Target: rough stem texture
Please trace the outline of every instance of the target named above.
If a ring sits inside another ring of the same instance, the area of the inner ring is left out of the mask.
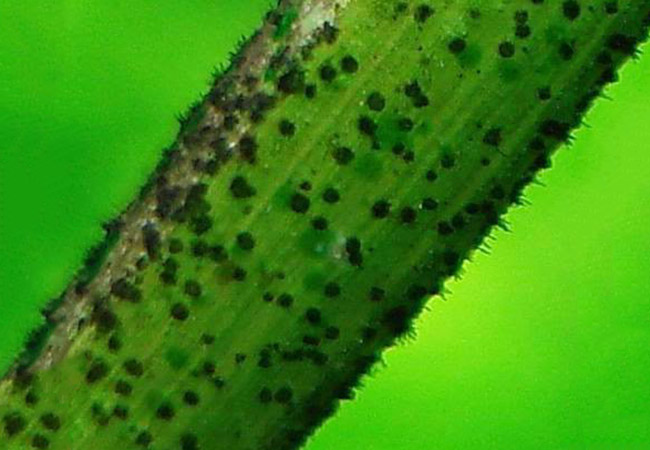
[[[481,243],[509,206],[520,203],[522,189],[549,165],[552,152],[567,141],[591,103],[647,34],[650,0],[486,1],[306,0],[281,2],[258,33],[235,55],[232,66],[183,120],[180,135],[136,200],[107,229],[107,240],[89,254],[88,262],[62,297],[46,313],[48,326],[41,328],[0,386],[1,448],[104,449],[127,448],[178,449],[294,449],[347,398],[385,349],[410,330],[410,323],[430,297],[443,293],[443,283]]]

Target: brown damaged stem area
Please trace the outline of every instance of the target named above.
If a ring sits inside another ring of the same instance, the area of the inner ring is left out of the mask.
[[[65,357],[75,338],[90,323],[93,306],[93,296],[109,294],[114,280],[123,276],[133,274],[138,261],[146,250],[142,229],[148,224],[155,224],[163,240],[174,225],[160,221],[156,211],[158,200],[155,190],[148,189],[112,222],[118,224],[120,235],[119,240],[93,280],[81,287],[76,280],[72,281],[64,292],[62,301],[55,309],[47,313],[46,321],[56,325],[38,357],[27,366],[18,361],[4,376],[5,380],[18,376],[27,376],[32,372],[47,369]],[[235,52],[233,64],[223,75],[217,75],[212,94],[225,90],[229,96],[248,88],[253,90],[280,44],[286,46],[286,57],[291,58],[293,52],[313,43],[325,23],[334,24],[337,11],[344,7],[347,1],[323,0],[308,2],[292,0],[282,0],[257,33]],[[201,114],[199,127],[203,132],[199,140],[190,134],[180,135],[178,140],[170,147],[171,164],[164,170],[157,170],[152,179],[156,182],[162,181],[180,187],[184,196],[197,180],[193,165],[197,159],[207,160],[214,152],[209,143],[210,136],[223,124],[226,112],[209,103],[204,111],[204,104],[189,114]],[[300,8],[298,19],[292,24],[293,32],[289,33],[290,39],[286,42],[279,42],[272,39],[277,27],[276,17],[285,13],[289,8]],[[236,144],[250,124],[239,124],[232,133],[225,148],[221,148],[224,162],[230,157],[226,155],[236,150]]]

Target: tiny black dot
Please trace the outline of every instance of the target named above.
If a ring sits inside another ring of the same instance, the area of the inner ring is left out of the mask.
[[[315,84],[307,84],[305,87],[305,95],[308,99],[312,99],[316,97],[317,92],[317,88]]]
[[[279,389],[275,393],[274,397],[277,402],[283,404],[289,403],[293,397],[293,393],[290,387],[283,387]]]
[[[502,139],[501,132],[501,128],[490,128],[484,135],[483,139],[483,143],[490,146],[497,147],[500,145]]]
[[[308,181],[303,181],[300,185],[300,189],[306,191],[310,191],[312,188],[312,184]]]
[[[618,11],[618,4],[616,0],[612,0],[614,1],[607,1],[605,4],[605,12],[608,14],[616,14]]]
[[[183,249],[183,244],[181,240],[177,238],[171,238],[169,241],[169,249],[170,253],[174,253],[173,254],[181,252]]]
[[[558,51],[560,56],[563,60],[567,61],[573,58],[575,52],[571,44],[570,44],[566,42],[562,42],[559,47]]]
[[[160,419],[168,421],[174,418],[175,412],[173,407],[170,402],[164,402],[156,409],[156,417]]]
[[[325,330],[325,337],[330,340],[334,340],[338,338],[340,334],[340,330],[336,327],[332,326],[328,326]]]
[[[190,390],[184,392],[183,396],[183,400],[187,405],[194,406],[198,404],[199,402],[199,398],[198,394],[194,391]]]
[[[345,55],[342,59],[340,64],[342,69],[345,73],[352,74],[357,72],[359,68],[359,65],[357,61],[354,57],[350,55]]]
[[[58,431],[61,426],[61,421],[60,417],[53,413],[45,413],[40,417],[40,421],[44,428],[51,431]]]
[[[272,401],[273,397],[272,391],[268,388],[264,387],[259,393],[259,398],[260,402],[266,404],[266,403],[270,403]]]
[[[134,358],[130,358],[123,363],[123,367],[128,374],[134,377],[141,377],[144,372],[144,367],[142,363],[138,360]]]
[[[452,226],[447,222],[443,221],[442,221],[438,223],[437,227],[438,233],[442,236],[446,236],[452,234],[454,230]]]
[[[303,194],[299,193],[295,193],[291,198],[290,202],[290,206],[293,211],[297,213],[302,214],[306,213],[309,209],[310,205],[310,200]]]
[[[48,438],[41,434],[35,434],[32,438],[31,444],[33,448],[42,449],[44,449],[49,448],[50,442]]]
[[[136,438],[135,443],[140,446],[144,447],[148,447],[151,443],[153,440],[153,438],[150,432],[146,431],[141,431]]]
[[[332,204],[337,203],[340,199],[340,195],[338,191],[334,188],[329,187],[325,190],[322,197],[325,202]]]
[[[187,307],[183,304],[181,303],[175,303],[172,307],[170,312],[172,317],[178,321],[182,321],[186,320],[189,316],[189,311]]]
[[[383,95],[378,92],[372,92],[368,97],[366,101],[367,105],[370,110],[379,112],[385,109],[386,101]]]
[[[451,154],[445,153],[442,157],[440,161],[442,167],[446,169],[450,169],[454,167],[455,165],[455,159]]]
[[[123,380],[118,380],[116,383],[115,388],[115,392],[120,395],[125,396],[129,396],[132,392],[132,388],[131,384]]]
[[[551,97],[551,89],[549,86],[545,86],[538,89],[537,94],[538,98],[543,101],[549,100]]]
[[[576,20],[580,16],[581,8],[578,2],[574,0],[565,0],[562,5],[563,13],[566,18],[572,21]]]
[[[213,334],[203,333],[201,336],[201,342],[205,345],[210,345],[214,343],[215,341],[215,337]]]
[[[279,294],[277,301],[280,306],[284,308],[286,308],[290,307],[293,303],[294,299],[293,298],[290,294],[284,293],[280,295]]]
[[[279,130],[282,135],[286,137],[290,137],[294,135],[296,130],[296,127],[294,123],[286,119],[284,119],[280,121],[279,126]]]
[[[385,297],[385,293],[384,289],[374,286],[370,288],[369,295],[369,299],[374,302],[382,301]]]
[[[434,10],[431,6],[424,4],[420,4],[422,5],[417,6],[414,13],[414,18],[418,23],[423,24],[434,14]]]
[[[311,223],[314,229],[321,231],[327,230],[328,226],[328,220],[321,216],[318,216],[313,219]]]
[[[401,209],[400,214],[400,218],[402,222],[406,224],[413,223],[416,219],[417,214],[414,208],[408,206]]]
[[[341,289],[339,285],[337,283],[333,282],[329,282],[325,285],[324,290],[325,297],[326,296],[331,298],[340,296]]]
[[[180,437],[181,450],[198,450],[199,448],[198,439],[196,435],[192,433],[185,433]]]
[[[431,211],[431,210],[435,210],[438,206],[438,202],[434,199],[429,197],[423,199],[421,205],[423,209]]]
[[[358,128],[361,133],[370,136],[374,136],[377,130],[377,125],[374,120],[367,116],[361,116],[358,120]]]
[[[250,232],[242,232],[237,235],[236,240],[238,247],[243,250],[248,251],[252,250],[255,246],[255,240]]]
[[[530,36],[532,32],[530,26],[526,24],[518,24],[515,29],[515,36],[521,39],[524,39]]]
[[[354,158],[354,154],[351,149],[347,147],[342,146],[336,148],[333,152],[333,156],[336,162],[341,165],[346,165],[350,163]]]
[[[200,284],[195,280],[187,280],[184,287],[184,291],[189,297],[196,298],[200,297],[202,293],[202,289]]]
[[[328,83],[333,81],[336,78],[337,72],[336,70],[331,64],[327,63],[320,67],[319,72],[320,77],[323,81],[328,82]]]
[[[398,128],[403,131],[407,132],[412,130],[414,127],[414,122],[409,118],[402,118],[398,120]]]
[[[508,41],[503,41],[505,42],[500,43],[498,47],[498,51],[500,56],[504,58],[510,58],[514,56],[515,52],[515,48],[514,44]]]
[[[382,199],[375,202],[371,209],[373,217],[380,219],[385,218],[389,215],[391,204],[386,200]]]
[[[113,415],[118,418],[122,420],[124,420],[128,418],[129,412],[128,407],[127,407],[123,405],[116,405],[113,409]]]
[[[230,186],[230,190],[233,196],[238,199],[247,198],[254,196],[256,194],[256,190],[247,182],[245,178],[241,176],[236,176],[231,182]]]
[[[191,250],[193,255],[197,257],[201,257],[207,255],[210,249],[210,248],[206,241],[201,239],[197,239],[192,243]]]
[[[316,309],[318,308],[308,308],[305,313],[305,318],[310,324],[315,325],[319,324],[320,323],[322,319],[320,310]]]
[[[393,154],[394,154],[398,156],[403,154],[405,150],[405,145],[402,143],[397,143],[393,145],[392,150]]]
[[[245,280],[247,276],[247,271],[241,267],[238,266],[233,269],[233,271],[232,275],[234,280],[240,282]]]
[[[454,54],[458,54],[464,51],[466,47],[466,43],[465,39],[458,37],[456,37],[449,42],[448,47],[449,51]]]

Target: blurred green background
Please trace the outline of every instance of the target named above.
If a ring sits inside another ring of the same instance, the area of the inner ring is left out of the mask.
[[[491,256],[478,253],[461,280],[452,282],[446,301],[436,300],[418,322],[418,338],[387,352],[385,367],[379,367],[365,381],[356,401],[344,404],[338,416],[321,429],[306,448],[310,450],[513,449],[650,449],[650,123],[650,56],[625,67],[621,82],[607,91],[613,101],[601,100],[590,114],[574,145],[559,152],[553,168],[540,179],[547,187],[533,186],[526,193],[533,206],[514,210],[508,216],[514,233],[497,232]],[[0,367],[7,367],[29,330],[39,322],[38,307],[59,293],[80,263],[85,250],[101,236],[99,224],[115,215],[134,195],[177,130],[175,117],[205,90],[213,67],[223,63],[241,35],[253,32],[270,0],[194,0],[184,1],[61,0],[57,2],[0,1]]]

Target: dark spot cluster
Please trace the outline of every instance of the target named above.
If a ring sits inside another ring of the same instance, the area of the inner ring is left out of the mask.
[[[142,294],[139,288],[123,277],[118,279],[111,284],[111,294],[120,299],[129,301],[133,302],[137,302],[141,300]]]
[[[365,115],[363,115],[358,118],[357,125],[358,129],[360,133],[369,137],[374,138],[378,127],[376,123],[373,119]]]
[[[145,249],[150,259],[153,260],[157,259],[159,253],[161,240],[160,235],[156,227],[153,223],[148,223],[142,227],[143,241]]]
[[[424,24],[433,15],[435,11],[430,5],[426,4],[419,4],[415,9],[414,13],[414,17],[415,21],[419,24]]]
[[[23,415],[16,411],[5,414],[2,420],[3,420],[4,430],[7,435],[11,437],[23,431],[27,427],[27,422]]]
[[[174,259],[170,257],[166,259],[163,263],[163,269],[160,274],[160,278],[163,283],[168,285],[175,284],[177,280],[177,272],[179,268],[178,262]]]
[[[93,384],[99,381],[108,375],[110,369],[108,365],[104,360],[100,359],[95,359],[91,364],[89,368],[86,373],[85,379],[88,384]]]
[[[526,10],[517,10],[514,15],[515,27],[515,35],[517,38],[524,39],[528,38],[532,32],[530,27],[528,23],[529,15]]]
[[[425,107],[429,105],[429,99],[426,95],[417,81],[410,81],[404,88],[404,92],[407,97],[411,99],[412,103],[415,108],[421,108]]]
[[[296,93],[304,89],[305,83],[305,76],[304,72],[300,69],[296,67],[292,67],[279,77],[276,84],[278,91],[284,94],[288,95]]]
[[[346,239],[345,245],[345,249],[348,256],[348,260],[351,265],[358,267],[362,265],[363,261],[363,257],[361,249],[361,243],[357,237],[351,237]]]

